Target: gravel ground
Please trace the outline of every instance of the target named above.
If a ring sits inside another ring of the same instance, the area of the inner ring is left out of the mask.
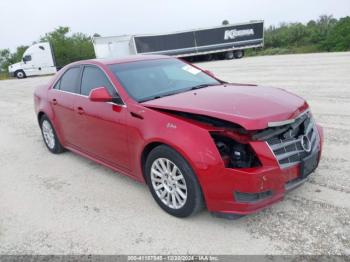
[[[326,54],[293,55],[247,58],[239,60],[208,62],[199,65],[210,70],[222,79],[233,82],[254,83],[284,88],[306,98],[310,104],[315,117],[325,128],[325,143],[323,156],[319,168],[303,186],[288,194],[285,200],[259,213],[233,221],[213,217],[206,211],[188,219],[178,219],[165,214],[156,204],[145,186],[84,158],[69,152],[59,155],[50,154],[43,144],[33,109],[32,93],[35,86],[47,82],[49,78],[45,77],[0,81],[0,254],[160,254],[343,254],[350,255],[350,59],[350,53],[330,53]]]

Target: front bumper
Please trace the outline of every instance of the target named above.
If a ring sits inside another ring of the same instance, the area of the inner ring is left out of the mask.
[[[231,214],[245,215],[257,212],[283,199],[286,193],[294,189],[307,181],[308,177],[303,179],[299,177],[299,165],[295,166],[285,170],[280,170],[279,168],[273,169],[263,169],[260,171],[255,170],[251,173],[240,174],[238,175],[236,170],[232,170],[227,171],[226,176],[230,176],[231,181],[227,181],[231,188],[229,197],[228,195],[221,201],[216,203],[216,212]],[[239,186],[235,181],[240,181]],[[242,197],[246,194],[246,198]],[[261,196],[258,198],[255,196]]]
[[[224,168],[217,173],[215,181],[207,181],[208,187],[205,194],[207,206],[209,211],[221,215],[245,215],[257,212],[283,199],[285,194],[306,182],[308,178],[301,177],[300,164],[297,164],[288,168],[281,169],[275,157],[269,148],[265,143],[257,143],[254,148],[262,163],[262,167],[241,169],[234,169]],[[320,151],[316,152],[318,156],[317,162],[319,162],[321,155],[323,140],[323,131],[321,127],[317,126],[318,131],[320,138]]]
[[[12,77],[10,78],[15,77],[15,73],[13,72],[9,72],[9,77]]]

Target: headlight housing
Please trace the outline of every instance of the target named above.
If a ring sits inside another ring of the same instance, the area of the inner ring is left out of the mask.
[[[216,132],[212,132],[211,136],[220,154],[226,168],[248,168],[262,166],[258,158],[255,153],[251,147],[248,143],[241,143],[231,138]]]

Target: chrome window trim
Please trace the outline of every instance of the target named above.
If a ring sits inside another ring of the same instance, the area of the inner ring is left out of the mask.
[[[78,96],[87,97],[89,96],[87,96],[75,93],[62,90],[58,89],[50,88],[54,91],[55,91],[69,94]]]
[[[90,97],[88,96],[79,94],[70,92],[57,89],[53,89],[52,87],[52,90],[65,93],[77,96],[83,97],[87,99]],[[126,104],[118,104],[114,102],[104,102],[106,103],[119,106],[122,107],[127,108]]]
[[[117,87],[116,87],[111,79],[106,73],[103,68],[100,65],[85,63],[84,64],[74,65],[71,66],[66,69],[65,70],[62,74],[61,76],[56,79],[55,80],[50,87],[51,91],[52,90],[58,91],[70,94],[88,98],[89,97],[81,94],[75,93],[53,88],[56,84],[59,80],[60,81],[64,74],[71,68],[77,67],[92,66],[98,67],[106,76],[108,80],[115,89],[121,100],[123,104],[119,104],[112,102],[106,102],[108,103],[126,108],[128,107],[120,95],[120,93]],[[82,75],[84,68],[82,68],[81,75],[80,79],[81,77],[82,79]]]

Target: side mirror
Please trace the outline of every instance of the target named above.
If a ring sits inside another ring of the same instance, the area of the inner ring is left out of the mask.
[[[24,56],[22,59],[22,60],[24,63],[25,64],[26,64],[26,60]]]
[[[92,89],[90,92],[89,96],[89,100],[95,102],[112,102],[113,99],[111,95],[110,95],[105,87],[97,87],[99,88]]]
[[[209,70],[204,70],[205,73],[215,78],[215,76],[213,72]]]

